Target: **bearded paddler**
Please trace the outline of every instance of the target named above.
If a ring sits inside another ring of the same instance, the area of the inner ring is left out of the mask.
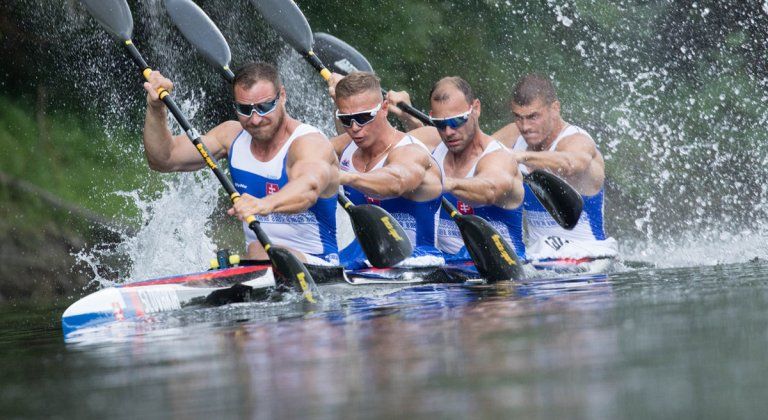
[[[228,157],[232,179],[236,189],[242,196],[228,212],[244,221],[244,230],[249,258],[263,259],[267,257],[263,247],[245,221],[251,215],[256,215],[264,230],[275,244],[288,248],[305,262],[338,264],[338,253],[336,241],[336,214],[338,182],[338,160],[328,139],[316,128],[292,118],[285,109],[287,94],[275,67],[265,63],[253,63],[243,67],[235,76],[233,83],[233,111],[238,119],[221,123],[202,136],[202,141],[215,158]],[[197,170],[206,166],[199,152],[188,140],[186,134],[172,136],[167,124],[167,112],[157,93],[161,87],[169,91],[173,88],[171,81],[155,70],[150,75],[145,85],[148,103],[144,131],[145,152],[150,168],[164,172]]]

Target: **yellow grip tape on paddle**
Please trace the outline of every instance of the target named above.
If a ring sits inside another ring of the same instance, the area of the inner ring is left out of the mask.
[[[503,259],[510,265],[516,265],[515,260],[509,255],[504,246],[502,238],[497,234],[495,234],[491,237],[494,243]]]
[[[330,80],[331,76],[331,72],[326,68],[324,68],[320,71],[320,75],[327,81]]]
[[[240,194],[236,192],[230,195],[230,197],[233,204],[240,200],[241,198]],[[257,218],[253,215],[249,215],[245,220],[247,224],[251,224],[253,222],[257,222]],[[264,247],[265,251],[269,251],[270,245],[268,244]]]
[[[316,300],[315,300],[307,282],[306,281],[305,277],[305,273],[301,272],[296,275],[297,279],[299,282],[304,293],[305,298],[311,303],[316,303]]]
[[[348,201],[343,205],[345,209],[347,209],[353,205],[354,204],[350,201]]]
[[[170,94],[170,92],[165,89],[166,88],[160,87],[155,91],[157,91],[159,98],[159,99],[163,100],[164,98]],[[147,67],[142,72],[142,74],[145,80],[149,81],[149,77],[153,70],[151,68]],[[129,44],[130,41],[125,42]]]
[[[385,216],[380,219],[384,225],[388,232],[388,234],[398,241],[402,241],[403,239],[394,227],[391,221],[388,216]]]
[[[453,218],[458,214],[458,211],[456,210],[452,210],[450,214],[450,217]]]
[[[200,154],[203,158],[207,165],[211,169],[215,169],[218,167],[210,156],[202,143],[199,143],[195,145]],[[233,199],[233,203],[237,200]]]

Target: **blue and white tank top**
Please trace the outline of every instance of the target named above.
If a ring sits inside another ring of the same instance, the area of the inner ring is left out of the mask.
[[[336,240],[336,214],[337,196],[327,198],[319,197],[316,203],[306,211],[294,214],[274,213],[264,216],[256,216],[265,232],[276,245],[285,246],[333,262],[338,262],[338,252]],[[229,153],[229,160],[231,175],[235,187],[240,194],[247,193],[260,199],[277,192],[289,182],[286,170],[286,162],[288,151],[296,138],[311,133],[321,133],[318,129],[304,123],[296,128],[276,155],[269,161],[263,162],[256,159],[250,149],[251,137],[244,129],[233,141]],[[243,223],[247,246],[258,239],[247,224]]]
[[[462,201],[449,192],[442,193],[457,209],[462,214],[473,214],[482,218],[489,222],[514,249],[520,259],[525,260],[525,246],[523,242],[522,213],[523,204],[514,209],[507,209],[492,205],[472,206]],[[438,231],[438,248],[444,252],[447,261],[467,260],[471,259],[457,225],[446,212],[440,212],[440,217]],[[506,148],[499,142],[495,140],[488,145],[464,178],[470,178],[475,175],[477,164],[481,158],[488,154]],[[445,178],[444,162],[449,150],[444,144],[440,143],[432,153],[438,163],[443,178]]]
[[[565,241],[580,241],[585,242],[606,240],[603,223],[604,203],[604,187],[598,193],[590,196],[582,195],[584,205],[582,215],[573,230],[567,230],[561,227],[557,223],[537,199],[527,184],[525,186],[524,213],[529,245],[541,241],[556,241],[550,246],[559,248]],[[550,147],[548,151],[556,151],[557,144],[565,137],[576,134],[581,134],[591,138],[587,132],[577,126],[569,125],[561,132]],[[519,136],[512,150],[527,151],[527,144],[522,136]],[[529,172],[528,168],[521,164],[520,169],[525,173]]]
[[[431,255],[440,257],[441,253],[436,246],[436,238],[438,214],[440,207],[440,197],[430,200],[420,202],[401,197],[385,198],[369,196],[362,192],[350,186],[344,186],[344,194],[355,204],[375,204],[386,210],[401,224],[414,247],[414,251],[411,257],[419,257]],[[351,244],[341,251],[341,260],[343,265],[348,268],[357,268],[362,266],[366,258],[357,240],[353,240]],[[340,163],[341,170],[354,173],[359,173],[352,163],[352,156],[359,147],[353,142],[346,147],[341,156]],[[424,148],[425,153],[429,154],[428,148],[416,138],[406,134],[392,149],[414,144]],[[384,166],[388,153],[370,170],[375,170]]]

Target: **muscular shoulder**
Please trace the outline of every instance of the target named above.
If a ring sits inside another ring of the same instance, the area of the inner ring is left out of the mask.
[[[597,153],[597,146],[593,139],[589,136],[583,133],[575,133],[562,138],[558,143],[555,150],[563,152],[574,151]]]
[[[330,156],[335,156],[335,152],[331,143],[325,135],[319,132],[312,132],[300,136],[295,139],[289,150],[289,156],[295,159],[328,160]]]
[[[393,149],[389,154],[387,160],[388,164],[396,163],[401,164],[413,164],[425,167],[426,168],[430,167],[432,162],[430,152],[422,146],[418,144],[407,144]]]
[[[508,149],[504,148],[499,149],[484,155],[478,160],[477,167],[477,173],[487,170],[501,172],[506,172],[513,171],[517,167],[517,163],[512,154]]]
[[[229,150],[232,144],[235,139],[243,129],[241,124],[237,121],[232,120],[220,124],[209,131],[206,136],[216,141],[227,151]]]

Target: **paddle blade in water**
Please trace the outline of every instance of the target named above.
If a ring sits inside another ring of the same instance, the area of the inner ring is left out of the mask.
[[[581,215],[583,204],[583,200],[579,193],[575,190],[563,180],[555,175],[549,172],[541,170],[536,170],[524,176],[524,180],[537,198],[559,225],[566,229],[573,229],[576,225]]]
[[[372,66],[362,54],[353,47],[341,40],[327,33],[318,32],[314,34],[314,51],[318,56],[332,71],[342,74],[348,74],[354,71],[374,72]]]
[[[96,20],[110,33],[117,38],[124,41],[132,39],[133,24],[132,15],[126,0],[81,0],[81,2],[86,8],[91,16]]]
[[[516,280],[522,278],[522,268],[514,250],[486,220],[474,215],[456,215],[454,219],[458,225],[468,251],[480,275],[490,282],[505,280]]]
[[[312,50],[313,42],[313,38],[310,26],[303,14],[296,4],[291,0],[252,0],[252,2],[259,11],[263,17],[278,34],[289,44],[303,55],[305,55]]]
[[[228,69],[231,58],[231,52],[226,40],[214,23],[203,10],[190,0],[165,0],[165,7],[172,21],[189,43],[193,45],[208,63],[219,69]]]
[[[275,279],[277,284],[286,286],[293,290],[303,294],[304,298],[311,303],[315,303],[322,298],[312,276],[302,262],[292,253],[288,249],[276,246],[271,246],[267,252],[271,262],[275,271]]]
[[[390,267],[402,261],[413,253],[412,245],[401,225],[388,213],[380,207],[372,205],[349,206],[348,210],[356,237],[371,265],[378,268]]]

